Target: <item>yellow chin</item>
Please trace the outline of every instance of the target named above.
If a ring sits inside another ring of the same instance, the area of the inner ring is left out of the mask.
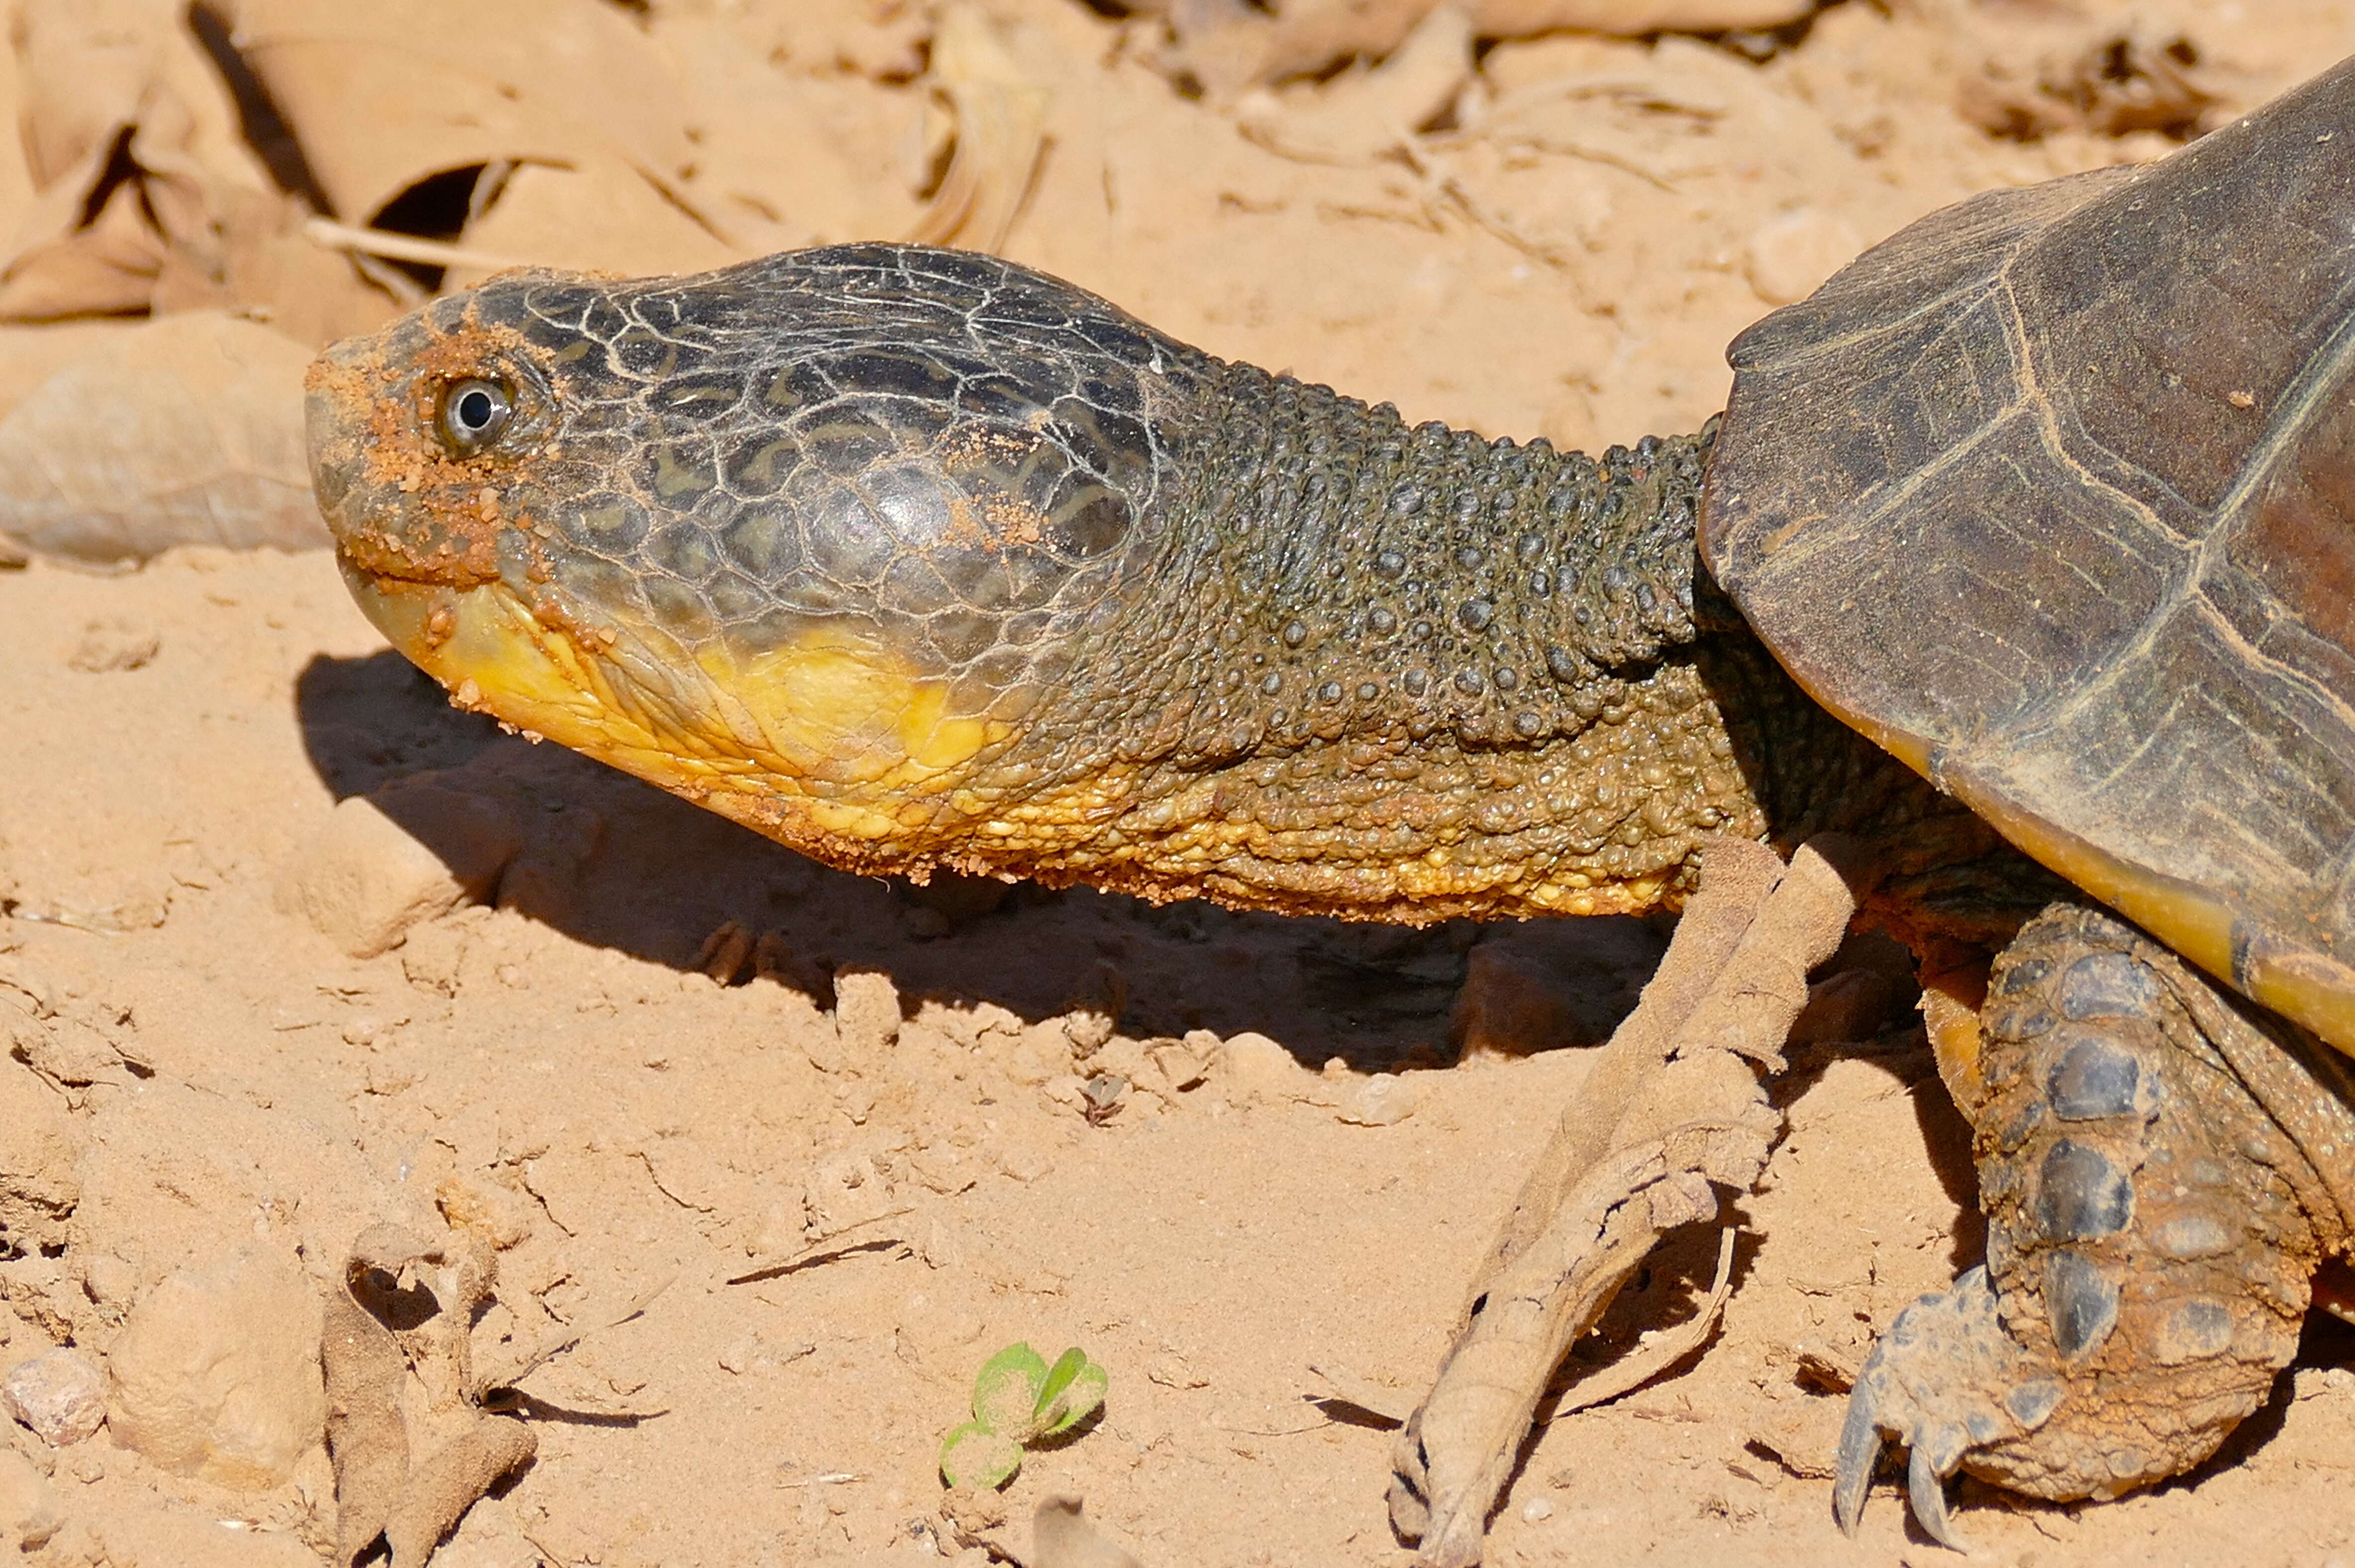
[[[927,828],[939,829],[955,770],[1002,734],[1002,725],[949,714],[945,685],[913,675],[900,661],[837,627],[814,626],[792,644],[741,656],[715,642],[689,649],[658,628],[614,621],[587,635],[543,624],[512,591],[496,582],[461,589],[347,574],[359,605],[399,651],[448,688],[455,704],[591,756],[801,848],[848,839],[922,853]]]

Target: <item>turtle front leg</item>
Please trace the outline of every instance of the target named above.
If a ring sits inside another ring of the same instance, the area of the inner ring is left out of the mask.
[[[2344,1061],[2272,1016],[2227,995],[2135,929],[2096,907],[2058,902],[2039,914],[1997,960],[1979,1029],[1934,1030],[1941,1073],[1971,1124],[1988,1233],[1987,1264],[1902,1311],[1871,1354],[1853,1392],[1840,1448],[1834,1507],[1843,1528],[1854,1530],[1885,1434],[1911,1446],[1908,1497],[1923,1530],[1959,1549],[1942,1483],[1957,1469],[2044,1499],[2107,1499],[2177,1474],[2210,1456],[2236,1424],[2257,1408],[2296,1349],[2316,1263],[2346,1244],[2355,1139]]]

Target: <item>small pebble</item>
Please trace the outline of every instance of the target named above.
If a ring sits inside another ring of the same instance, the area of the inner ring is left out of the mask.
[[[282,862],[272,896],[280,912],[301,917],[352,957],[369,958],[400,946],[410,931],[472,898],[485,897],[522,847],[524,824],[509,803],[451,773],[419,773],[338,803],[325,824]]]
[[[9,1449],[0,1447],[0,1540],[13,1541],[23,1553],[39,1552],[63,1525],[64,1517],[53,1488],[30,1459]]]
[[[0,1381],[0,1408],[56,1447],[81,1442],[96,1432],[105,1418],[105,1378],[96,1364],[82,1351],[59,1348],[22,1362]]]
[[[83,636],[67,659],[69,668],[85,673],[105,673],[135,670],[152,662],[160,651],[160,637],[155,631],[123,621],[91,622],[87,625]]]
[[[1315,1078],[1289,1051],[1273,1039],[1247,1030],[1226,1039],[1220,1049],[1219,1061],[1233,1091],[1245,1099],[1265,1103],[1306,1098],[1316,1086]]]
[[[1523,1505],[1520,1510],[1522,1520],[1534,1524],[1550,1519],[1555,1511],[1555,1505],[1548,1498],[1539,1497],[1531,1499]]]
[[[1346,1124],[1372,1126],[1387,1126],[1403,1120],[1413,1113],[1417,1097],[1415,1089],[1398,1075],[1388,1073],[1374,1073],[1344,1098],[1336,1114]]]

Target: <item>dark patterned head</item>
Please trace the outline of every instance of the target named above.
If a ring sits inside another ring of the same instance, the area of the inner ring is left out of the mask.
[[[311,373],[309,421],[314,484],[356,596],[399,648],[472,705],[748,817],[782,837],[881,841],[944,809],[964,765],[998,742],[1065,672],[1076,632],[1136,586],[1160,548],[1178,465],[1171,449],[1204,359],[1072,286],[987,257],[916,248],[858,245],[785,255],[699,276],[622,283],[539,272],[509,273],[327,352]],[[750,801],[797,796],[792,825]]]

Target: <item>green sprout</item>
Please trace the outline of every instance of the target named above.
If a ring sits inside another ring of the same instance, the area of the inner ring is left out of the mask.
[[[1004,1487],[1019,1470],[1025,1447],[1068,1432],[1103,1405],[1108,1388],[1108,1374],[1075,1346],[1063,1352],[1051,1368],[1028,1344],[1019,1341],[995,1353],[982,1366],[975,1379],[972,1405],[973,1419],[946,1435],[941,1450],[940,1471],[949,1486]]]

